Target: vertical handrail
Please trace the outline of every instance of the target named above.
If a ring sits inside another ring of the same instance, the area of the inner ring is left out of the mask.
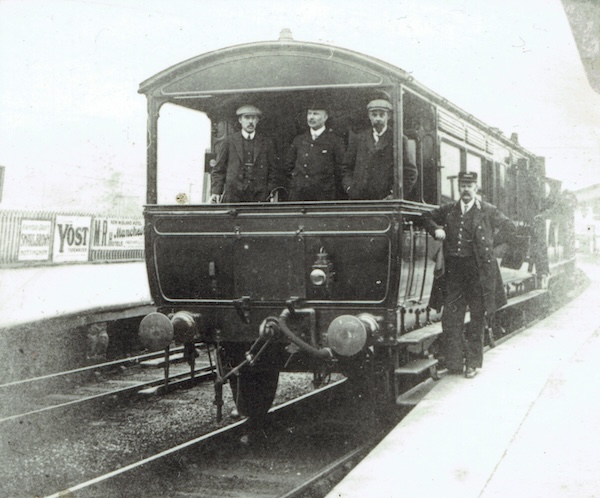
[[[413,288],[415,258],[414,233],[414,226],[412,221],[407,223],[409,226],[409,245],[410,249],[408,267],[409,273],[407,281],[406,293],[405,294],[404,302],[407,302],[411,292],[412,286]]]

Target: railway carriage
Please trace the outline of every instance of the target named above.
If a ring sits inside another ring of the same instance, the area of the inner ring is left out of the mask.
[[[493,336],[516,326],[545,299],[541,276],[557,277],[574,262],[564,224],[553,221],[549,199],[561,196],[557,186],[549,197],[543,159],[522,148],[515,136],[509,138],[425,87],[405,71],[374,58],[338,47],[294,41],[285,30],[278,41],[252,43],[210,52],[175,65],[142,82],[138,91],[147,97],[147,204],[145,208],[146,261],[151,292],[158,311],[143,319],[139,335],[153,349],[166,348],[174,338],[192,351],[194,342],[206,343],[218,353],[217,406],[220,402],[222,385],[229,380],[241,413],[257,417],[271,405],[281,370],[312,371],[317,382],[333,370],[367,381],[385,399],[394,399],[405,384],[436,374],[435,338],[441,331],[437,315],[427,306],[435,269],[436,244],[420,225],[420,213],[457,198],[457,175],[465,169],[479,173],[481,198],[496,205],[518,224],[519,243],[501,254],[504,283],[510,298],[490,329]],[[393,196],[384,200],[348,200],[341,194],[333,201],[209,204],[209,184],[217,146],[230,134],[237,132],[236,108],[249,103],[263,110],[259,131],[271,137],[281,161],[294,136],[306,130],[306,108],[315,98],[328,103],[328,127],[347,144],[351,135],[368,126],[366,104],[380,97],[391,101],[395,164]],[[402,135],[416,158],[419,175],[415,190],[403,193]],[[547,242],[554,248],[549,268]]]

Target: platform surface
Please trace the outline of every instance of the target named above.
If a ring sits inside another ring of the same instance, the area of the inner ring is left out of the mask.
[[[0,269],[0,329],[3,328],[74,313],[82,313],[95,309],[116,306],[148,304],[151,300],[145,266],[145,262],[126,262],[122,263],[62,265]]]
[[[600,372],[597,365],[600,354],[600,317],[596,311],[600,287],[600,266],[578,264],[591,281],[589,287],[573,301],[522,333],[485,354],[483,369],[473,380],[454,375],[443,378],[407,416],[326,498],[442,497],[446,498],[497,497],[567,497],[571,498],[600,497]]]

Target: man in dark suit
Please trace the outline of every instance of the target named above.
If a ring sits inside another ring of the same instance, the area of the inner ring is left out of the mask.
[[[250,105],[244,105],[236,110],[241,129],[241,133],[230,134],[217,148],[217,154],[216,163],[212,173],[211,188],[211,202],[265,202],[269,200],[270,193],[273,188],[273,176],[277,167],[275,149],[272,140],[263,136],[255,130],[262,114],[257,107]]]
[[[342,177],[345,173],[344,157],[345,149],[343,140],[330,129],[326,128],[328,113],[323,104],[315,103],[307,112],[308,131],[295,137],[288,152],[284,167],[285,180],[289,185],[289,201],[308,201],[335,200],[341,190]]]
[[[444,274],[435,281],[430,306],[435,309],[441,309],[435,300],[443,306],[442,323],[443,332],[440,338],[442,365],[451,373],[463,373],[468,378],[474,377],[482,366],[485,314],[490,315],[507,302],[499,269],[494,253],[494,247],[504,242],[511,242],[516,230],[514,224],[494,206],[477,199],[477,173],[459,172],[460,201],[443,206],[422,215],[426,229],[436,240],[443,241],[444,261]],[[464,336],[467,351],[463,351],[463,338],[464,320],[467,305],[470,311],[470,324],[465,331]]]
[[[393,194],[394,172],[393,132],[390,125],[390,118],[393,108],[389,101],[382,99],[375,99],[366,106],[372,127],[351,136],[345,160],[350,172],[344,179],[344,187],[350,199],[383,199],[388,198]],[[403,135],[403,197],[407,196],[415,185],[418,177],[418,172],[415,159],[408,149],[408,139]]]

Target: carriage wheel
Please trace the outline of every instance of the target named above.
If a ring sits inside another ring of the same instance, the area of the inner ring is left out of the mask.
[[[345,372],[350,382],[359,386],[368,393],[376,404],[384,407],[390,403],[394,403],[396,395],[396,383],[394,371],[395,360],[394,356],[395,352],[390,348],[380,348],[370,352],[362,352],[355,356],[350,368],[347,368]]]
[[[340,365],[342,373],[347,377],[349,386],[352,389],[353,395],[357,399],[362,399],[364,400],[373,398],[374,392],[374,385],[373,364],[371,356],[361,352],[350,358],[344,358],[340,359]]]
[[[252,418],[258,418],[263,416],[267,413],[273,402],[277,389],[279,374],[279,370],[275,369],[262,369],[258,370],[250,369],[243,369],[238,376],[231,377],[230,385],[237,409],[240,415]]]

